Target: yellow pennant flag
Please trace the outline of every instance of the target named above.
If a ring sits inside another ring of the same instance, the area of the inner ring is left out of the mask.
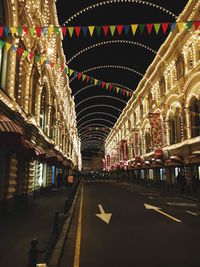
[[[11,45],[11,44],[6,42],[6,51],[8,51],[10,49]]]
[[[94,79],[94,84],[97,85],[98,81],[97,79]]]
[[[93,35],[94,29],[96,27],[92,26],[88,26],[89,31],[91,36]]]
[[[136,32],[138,27],[138,24],[132,24],[131,27],[133,34],[134,36]]]
[[[180,33],[182,30],[184,30],[185,26],[185,22],[177,22],[177,25]]]
[[[42,55],[40,58],[40,64],[42,65],[44,63],[45,59],[44,55],[43,57]]]
[[[120,89],[119,87],[116,87],[116,90],[118,94]]]
[[[48,30],[49,35],[52,35],[54,32],[54,27],[49,27]]]
[[[14,35],[17,31],[16,27],[10,27],[10,30],[13,37]]]
[[[69,75],[71,76],[72,75],[74,71],[71,69],[69,69]]]

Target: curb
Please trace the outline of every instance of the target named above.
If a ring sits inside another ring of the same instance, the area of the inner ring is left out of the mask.
[[[71,207],[67,214],[67,216],[60,233],[59,236],[59,237],[55,245],[51,256],[48,265],[48,267],[58,267],[63,251],[64,247],[67,237],[71,223],[73,216],[79,193],[81,185],[82,185],[82,180],[80,183],[74,199]]]

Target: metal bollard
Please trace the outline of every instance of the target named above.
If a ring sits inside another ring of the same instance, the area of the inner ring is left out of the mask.
[[[37,239],[33,239],[31,242],[31,248],[29,252],[28,264],[27,267],[35,267],[37,263],[38,250],[37,247],[38,243]]]

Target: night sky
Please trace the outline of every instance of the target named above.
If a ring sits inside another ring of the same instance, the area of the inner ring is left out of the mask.
[[[164,35],[161,30],[157,36],[154,31],[149,35],[145,28],[142,36],[138,31],[134,37],[131,32],[126,37],[123,31],[121,36],[115,33],[112,37],[110,32],[106,38],[101,31],[99,38],[96,31],[92,38],[86,37],[81,33],[79,38],[66,36],[63,41],[63,46],[66,57],[66,61],[69,61],[75,54],[84,49],[98,43],[112,41],[112,43],[107,43],[88,50],[70,61],[68,67],[77,71],[82,72],[91,68],[98,67],[98,69],[92,70],[85,73],[90,76],[98,79],[102,81],[115,83],[120,85],[124,88],[128,88],[134,91],[142,77],[139,73],[143,75],[155,57],[155,54],[132,42],[136,42],[147,46],[156,51],[166,39],[169,32]],[[74,79],[70,84],[75,100],[76,106],[78,130],[82,140],[84,140],[82,154],[84,156],[95,156],[102,148],[103,143],[99,138],[104,140],[108,132],[103,132],[100,129],[96,130],[88,131],[88,128],[112,127],[116,121],[129,98],[112,91],[108,91],[97,86],[91,86],[78,92],[83,88],[91,84]],[[85,12],[68,21],[74,14],[87,7],[104,1],[92,0],[74,0],[70,1],[62,0],[57,0],[57,8],[59,21],[60,25],[73,26],[89,26],[117,25],[169,22],[173,22],[177,19],[172,15],[152,6],[141,3],[146,1],[130,2],[123,0],[110,3],[106,5],[102,5]],[[151,0],[151,2],[166,9],[177,16],[181,13],[188,1],[184,0],[175,1],[169,0]],[[132,70],[113,67],[113,65],[126,67]],[[131,41],[132,43],[125,43],[123,40]],[[116,40],[122,40],[116,44]]]

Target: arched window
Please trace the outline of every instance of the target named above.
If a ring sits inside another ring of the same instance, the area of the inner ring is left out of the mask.
[[[32,78],[32,84],[31,99],[32,100],[31,103],[31,111],[32,115],[34,115],[35,117],[36,111],[36,104],[37,90],[39,87],[38,81],[40,76],[36,66],[34,66]]]
[[[143,104],[141,104],[140,107],[140,118],[144,117],[143,116]]]
[[[176,128],[175,130],[176,126],[175,119],[173,116],[170,116],[169,121],[169,131],[170,141],[170,145],[175,144]]]
[[[150,131],[151,130],[145,132],[145,141],[146,153],[148,153],[152,151],[152,140]]]
[[[0,88],[6,91],[6,84],[7,66],[7,60],[8,54],[4,44],[3,48],[0,44]],[[5,10],[4,1],[0,1],[0,25],[6,25],[6,21]],[[2,41],[4,41],[5,38],[4,37]]]
[[[175,143],[178,143],[182,141],[182,133],[181,124],[181,120],[182,120],[180,112],[176,112],[176,132],[175,139],[176,137]]]
[[[162,76],[161,80],[159,82],[160,92],[160,96],[161,98],[165,95],[166,91],[166,85],[164,76]]]
[[[196,98],[194,98],[191,104],[190,111],[191,111],[190,115],[191,123],[191,135],[192,139],[194,137],[200,136],[200,100],[199,100]]]
[[[46,133],[47,131],[48,113],[47,102],[47,94],[45,86],[44,86],[42,90],[41,98],[40,115],[40,125],[43,131]]]
[[[51,137],[54,141],[56,138],[56,101],[54,95],[53,97],[51,110],[50,119],[50,139]]]

